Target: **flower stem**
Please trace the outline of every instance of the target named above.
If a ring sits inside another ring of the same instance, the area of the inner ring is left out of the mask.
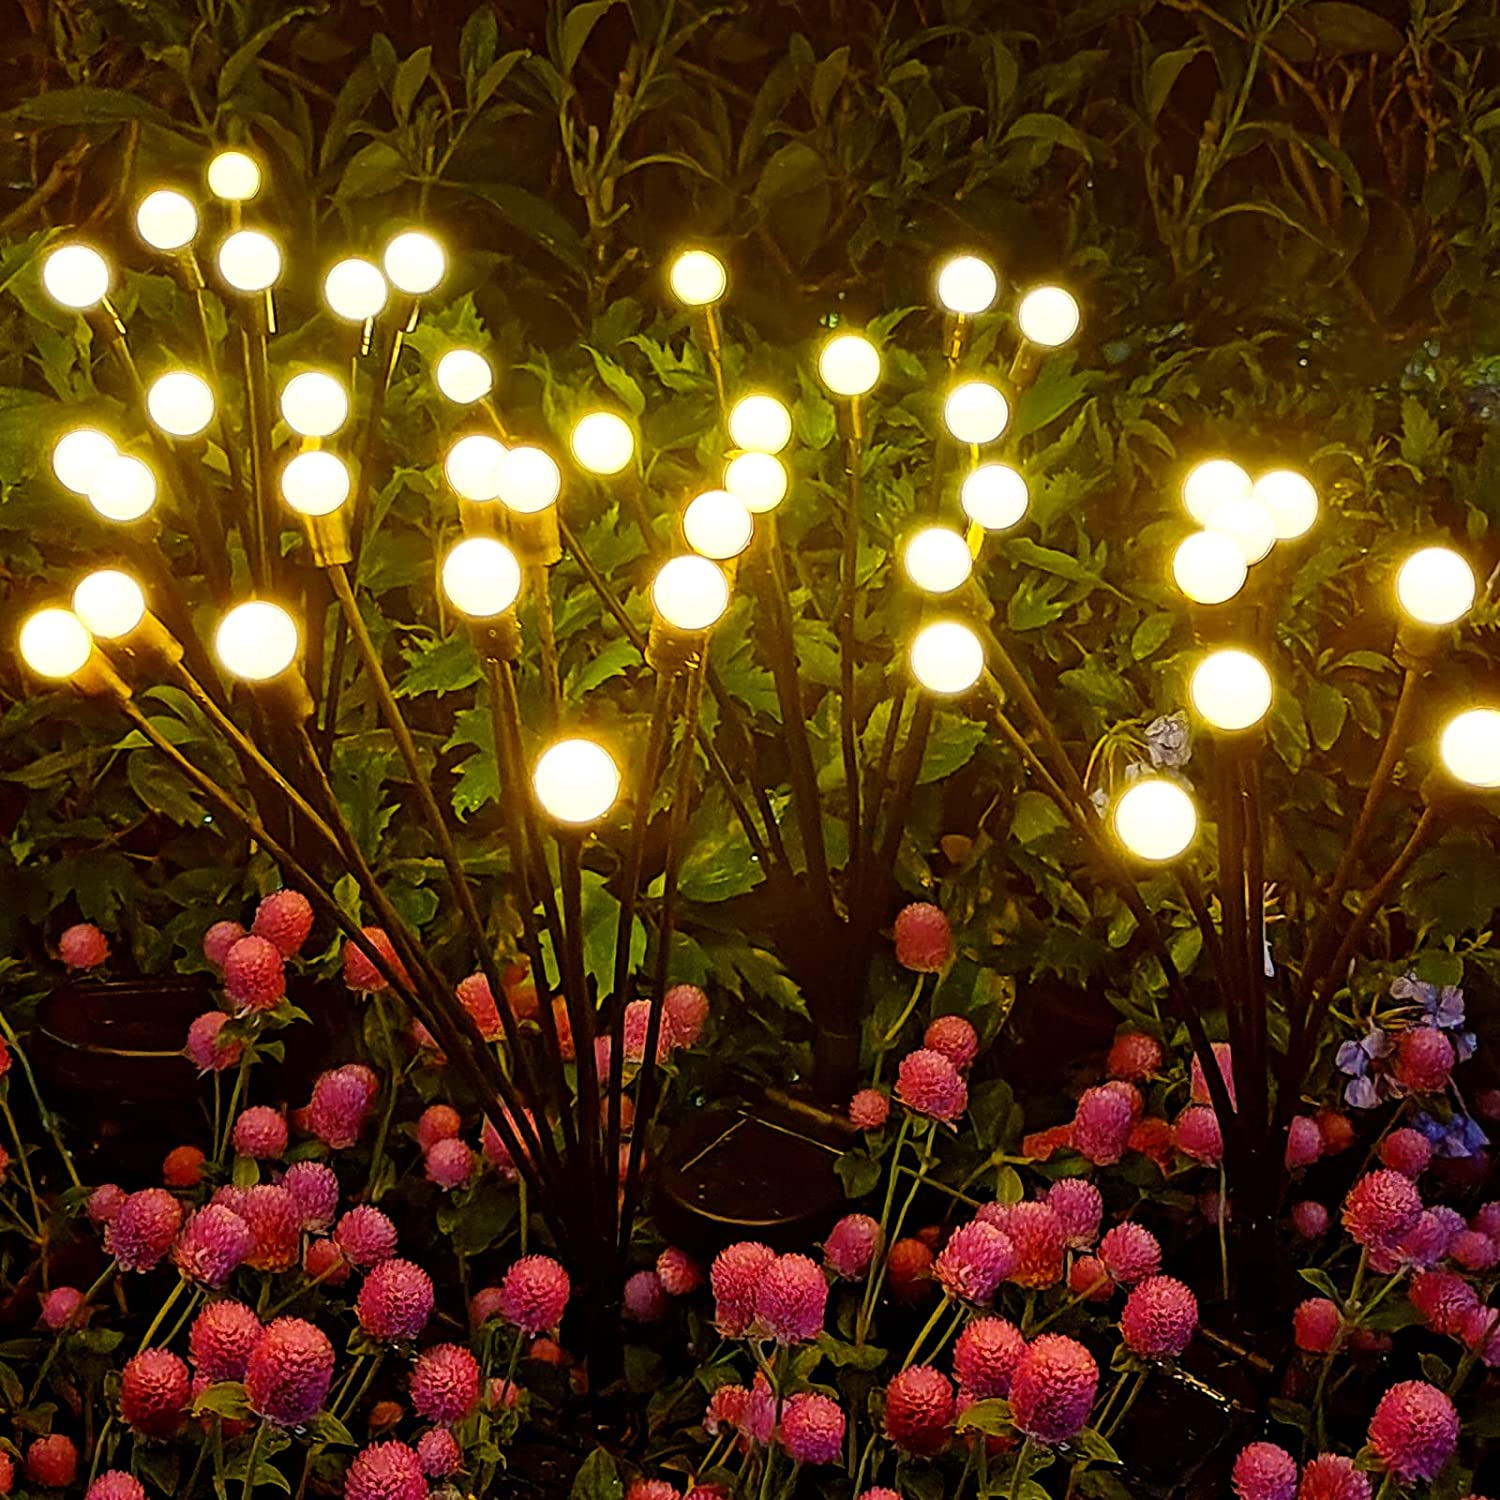
[[[927,1338],[950,1307],[949,1299],[945,1296],[940,1298],[930,1317],[920,1331],[910,1348],[901,1367],[903,1371],[914,1364],[918,1353]]]
[[[241,1495],[243,1500],[247,1500],[254,1490],[260,1443],[264,1429],[264,1424],[257,1424],[248,1456]]]
[[[918,973],[914,987],[906,1005],[898,1018],[883,1036],[876,1052],[871,1083],[872,1088],[878,1084],[885,1055],[894,1043],[918,1004],[927,978],[926,973]]]
[[[27,1153],[6,1094],[0,1092],[0,1108],[14,1142],[24,1181],[30,1199],[39,1239],[44,1236],[45,1219],[40,1199],[36,1189]]]
[[[137,1353],[146,1349],[164,1321],[168,1312],[181,1294],[187,1283],[179,1278],[159,1308],[155,1317],[144,1335],[138,1348]]]
[[[889,1257],[889,1249],[898,1238],[908,1212],[932,1162],[931,1143],[938,1124],[935,1120],[930,1122],[921,1144],[921,1169],[916,1175],[893,1224],[887,1229],[887,1220],[894,1187],[895,1163],[893,1158],[891,1190],[888,1190],[886,1207],[882,1217],[882,1240],[885,1250],[874,1273],[870,1279],[856,1329],[856,1344],[863,1345],[874,1313]],[[898,1151],[902,1141],[898,1138]]]
[[[1026,1436],[1017,1455],[1012,1481],[1009,1493],[1010,1500],[1016,1500],[1020,1494],[1031,1446],[1031,1439]]]

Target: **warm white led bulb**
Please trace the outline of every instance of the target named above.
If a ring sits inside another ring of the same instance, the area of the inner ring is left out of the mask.
[[[341,382],[328,373],[313,370],[300,373],[287,382],[281,393],[280,404],[282,415],[288,426],[300,436],[322,438],[336,433],[347,421],[350,407],[348,394]]]
[[[1475,788],[1490,789],[1500,787],[1500,711],[1492,708],[1476,708],[1461,712],[1449,721],[1441,736],[1440,755],[1445,767],[1454,778]]]
[[[435,289],[446,273],[446,256],[442,247],[430,234],[417,230],[407,230],[395,236],[386,247],[383,258],[385,274],[398,289],[412,296],[423,295]]]
[[[940,269],[937,281],[937,293],[940,304],[949,312],[969,316],[981,314],[992,306],[998,291],[998,280],[994,268],[981,258],[971,255],[961,255],[948,260]]]
[[[1223,497],[1210,507],[1206,529],[1229,536],[1240,550],[1247,564],[1253,565],[1269,554],[1276,540],[1273,521],[1269,513],[1252,495]]]
[[[575,425],[570,435],[570,448],[577,463],[585,470],[598,475],[611,475],[619,473],[630,463],[635,451],[635,437],[630,425],[614,412],[596,411],[584,415]]]
[[[58,680],[71,677],[81,669],[92,654],[93,641],[85,625],[71,610],[50,606],[35,612],[22,624],[18,644],[20,653],[27,666],[37,675]]]
[[[1292,540],[1305,534],[1315,522],[1319,511],[1319,501],[1316,489],[1304,475],[1292,470],[1274,470],[1263,475],[1254,482],[1252,495],[1270,517],[1275,536],[1279,540]]]
[[[172,436],[185,438],[195,436],[205,430],[214,417],[215,405],[213,391],[202,378],[186,370],[173,370],[159,377],[147,390],[147,407],[150,418],[161,430]]]
[[[828,388],[836,394],[850,398],[863,395],[873,389],[881,375],[881,358],[873,343],[862,335],[850,333],[835,336],[822,347],[818,363],[820,377]]]
[[[620,787],[620,775],[617,765],[607,751],[593,740],[570,738],[553,743],[538,759],[533,775],[533,787],[538,803],[556,821],[576,826],[591,823],[604,816],[615,803]]]
[[[172,189],[158,189],[146,195],[137,206],[135,222],[139,236],[150,247],[163,252],[174,252],[184,249],[193,242],[198,232],[199,218],[196,206],[185,194]]]
[[[1007,425],[1009,414],[1008,403],[999,389],[990,383],[982,380],[971,380],[960,384],[949,393],[944,405],[944,421],[949,431],[958,441],[973,444],[989,443],[999,437]]]
[[[1415,621],[1432,626],[1453,624],[1469,611],[1475,599],[1476,585],[1473,572],[1468,562],[1457,552],[1445,547],[1428,547],[1413,553],[1403,564],[1397,575],[1397,596],[1402,609]]]
[[[1045,286],[1029,291],[1018,306],[1017,319],[1023,336],[1032,343],[1044,347],[1058,347],[1068,342],[1077,331],[1080,323],[1080,311],[1076,299],[1063,287]]]
[[[51,459],[54,475],[66,488],[78,494],[87,494],[97,474],[116,456],[118,451],[114,441],[98,429],[84,427],[71,430],[60,437],[53,447]]]
[[[1197,812],[1191,797],[1178,783],[1162,777],[1146,776],[1132,783],[1115,803],[1113,818],[1116,834],[1128,850],[1140,859],[1157,862],[1168,861],[1183,853],[1191,843],[1197,831]]]
[[[760,514],[774,511],[786,497],[789,486],[788,472],[781,460],[770,454],[745,450],[727,462],[724,473],[724,488],[740,498],[752,513]]]
[[[501,461],[498,475],[499,499],[512,511],[523,514],[533,514],[543,511],[556,502],[561,488],[561,473],[555,460],[545,450],[529,445],[520,445],[506,451]]]
[[[493,388],[494,378],[492,367],[483,354],[468,348],[454,348],[447,351],[439,358],[434,371],[436,383],[441,393],[449,400],[461,405],[470,405],[488,396]]]
[[[312,450],[294,455],[283,469],[280,481],[282,495],[289,508],[301,515],[312,517],[326,516],[341,508],[351,494],[352,480],[347,464],[337,455],[326,450]]]
[[[1029,503],[1029,490],[1024,476],[1012,466],[1001,463],[985,463],[973,469],[963,481],[960,494],[962,508],[971,521],[989,531],[1003,530],[1015,525],[1024,517]]]
[[[254,198],[261,188],[261,170],[255,159],[245,152],[231,149],[220,152],[210,161],[207,171],[208,186],[213,195],[223,201],[242,202]]]
[[[674,296],[686,306],[696,307],[709,305],[721,299],[727,289],[727,274],[724,264],[713,253],[703,250],[691,250],[679,254],[672,263],[669,273],[669,283]]]
[[[87,491],[88,502],[99,515],[114,522],[129,522],[139,519],[151,510],[157,499],[157,480],[151,468],[138,457],[117,453],[94,473]]]
[[[107,294],[110,286],[110,268],[102,255],[90,246],[75,243],[61,246],[49,252],[43,263],[41,274],[44,287],[53,300],[70,309],[86,310],[97,306]]]
[[[362,323],[378,315],[386,305],[389,293],[388,283],[379,267],[369,260],[351,256],[335,264],[326,275],[323,286],[324,297],[331,311],[338,317],[349,322]]]
[[[247,229],[234,232],[225,239],[218,252],[218,266],[221,277],[234,289],[250,294],[266,291],[276,283],[282,271],[282,255],[279,247],[270,236],[260,231]]]
[[[948,526],[935,525],[922,528],[907,539],[902,554],[903,567],[912,583],[926,591],[939,594],[948,593],[961,586],[969,577],[972,570],[972,556],[963,536]]]
[[[728,420],[730,437],[737,448],[772,454],[779,453],[788,445],[792,434],[791,413],[777,397],[761,393],[742,397],[731,409]]]
[[[456,544],[444,559],[441,575],[444,593],[456,610],[473,618],[492,618],[510,608],[519,596],[522,578],[520,565],[510,548],[490,537],[472,537]]]
[[[678,556],[663,564],[652,583],[651,596],[654,609],[666,623],[683,632],[696,632],[708,629],[718,621],[728,607],[730,590],[727,576],[718,564],[703,556]]]
[[[754,530],[753,516],[743,501],[727,490],[715,489],[700,493],[685,507],[682,518],[683,533],[688,544],[696,552],[706,557],[722,561],[738,556],[749,546]]]
[[[984,654],[982,644],[973,630],[960,621],[932,622],[919,630],[912,641],[909,658],[911,670],[921,685],[931,692],[944,695],[954,695],[966,692],[977,683],[984,669]]]
[[[1184,504],[1190,516],[1201,526],[1208,525],[1213,511],[1222,501],[1248,498],[1252,490],[1250,476],[1240,465],[1229,460],[1215,459],[1197,464],[1186,476],[1183,486]]]
[[[1201,604],[1220,604],[1233,597],[1243,586],[1249,572],[1242,550],[1232,538],[1220,532],[1204,531],[1192,534],[1180,544],[1173,557],[1173,575],[1178,587],[1189,598]]]
[[[215,649],[220,662],[235,677],[254,682],[270,680],[291,666],[299,650],[299,634],[293,618],[282,608],[268,601],[254,600],[235,607],[223,617],[215,637]]]
[[[501,470],[506,450],[498,440],[486,434],[471,434],[458,439],[449,450],[444,463],[446,480],[456,493],[466,499],[478,502],[490,502],[500,498]]]
[[[75,588],[72,600],[73,610],[95,638],[120,639],[132,633],[146,616],[146,600],[139,583],[129,574],[116,569],[101,569],[86,575]]]
[[[1194,708],[1212,727],[1228,733],[1250,728],[1261,721],[1270,708],[1273,690],[1270,674],[1258,658],[1244,650],[1228,648],[1211,652],[1194,669],[1189,682],[1189,695]]]

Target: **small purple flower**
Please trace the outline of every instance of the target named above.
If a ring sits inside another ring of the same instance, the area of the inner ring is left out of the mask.
[[[1346,1041],[1338,1048],[1335,1058],[1336,1067],[1351,1079],[1344,1089],[1344,1099],[1352,1108],[1365,1109],[1374,1108],[1382,1096],[1384,1079],[1371,1076],[1370,1067],[1372,1062],[1386,1057],[1395,1045],[1387,1033],[1373,1026],[1360,1041]]]
[[[1145,728],[1144,736],[1151,763],[1156,768],[1179,769],[1188,764],[1191,758],[1190,727],[1187,712],[1180,711],[1171,715],[1158,717]]]
[[[1462,987],[1450,985],[1441,987],[1418,979],[1414,972],[1409,972],[1390,983],[1389,994],[1394,998],[1411,1002],[1420,1006],[1428,1023],[1444,1029],[1453,1029],[1463,1025],[1465,1018],[1465,1002]]]

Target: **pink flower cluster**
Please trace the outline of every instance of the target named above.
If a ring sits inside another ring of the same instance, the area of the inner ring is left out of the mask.
[[[807,1256],[792,1254],[780,1256],[762,1243],[748,1241],[733,1243],[715,1257],[709,1272],[716,1309],[715,1321],[723,1336],[737,1338],[753,1333],[788,1345],[816,1338],[822,1331],[829,1284],[819,1266]]]

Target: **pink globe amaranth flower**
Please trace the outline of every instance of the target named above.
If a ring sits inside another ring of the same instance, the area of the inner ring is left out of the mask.
[[[625,1009],[623,1029],[623,1048],[625,1060],[638,1065],[644,1058],[650,1022],[651,1003],[648,999],[629,1002]],[[659,1027],[655,1060],[660,1063],[668,1057],[678,1043],[664,1013]]]
[[[124,1271],[145,1272],[154,1269],[169,1251],[182,1223],[184,1209],[179,1201],[163,1188],[149,1188],[127,1195],[108,1226],[105,1243]]]
[[[1209,1165],[1216,1165],[1221,1161],[1223,1152],[1222,1133],[1218,1119],[1212,1108],[1204,1105],[1189,1105],[1178,1116],[1173,1125],[1173,1140],[1178,1150],[1195,1161]]]
[[[503,1293],[497,1285],[480,1289],[470,1298],[468,1311],[471,1328],[477,1330],[491,1320],[501,1316]]]
[[[482,972],[475,972],[458,983],[455,993],[460,1003],[467,1012],[483,1040],[493,1043],[501,1040],[504,1035],[504,1027],[488,980]]]
[[[1072,1144],[1078,1152],[1095,1165],[1110,1165],[1119,1161],[1127,1148],[1133,1124],[1130,1100],[1108,1087],[1090,1088],[1080,1097],[1072,1124]]]
[[[1438,1092],[1446,1088],[1456,1060],[1453,1045],[1446,1033],[1436,1027],[1427,1026],[1409,1029],[1399,1034],[1391,1071],[1398,1082],[1410,1092],[1420,1093]]]
[[[1356,1468],[1352,1460],[1341,1455],[1323,1454],[1309,1461],[1304,1468],[1295,1500],[1370,1500],[1372,1491],[1368,1477]]]
[[[1469,1227],[1492,1238],[1500,1238],[1500,1202],[1490,1202],[1483,1205],[1475,1212],[1470,1221]]]
[[[461,1188],[468,1180],[474,1164],[474,1153],[466,1143],[456,1137],[436,1142],[424,1157],[424,1170],[426,1178],[445,1192]]]
[[[823,1247],[826,1265],[840,1278],[857,1282],[865,1277],[881,1244],[882,1232],[878,1221],[866,1214],[850,1214],[839,1220],[830,1231]]]
[[[545,1255],[529,1255],[517,1260],[507,1271],[501,1282],[501,1313],[507,1322],[529,1334],[535,1335],[554,1329],[560,1324],[570,1296],[571,1286],[567,1272],[559,1262]]]
[[[1063,1224],[1069,1248],[1086,1250],[1096,1242],[1102,1222],[1103,1206],[1102,1195],[1094,1184],[1081,1178],[1066,1178],[1054,1183],[1044,1197]]]
[[[861,1131],[874,1131],[883,1127],[889,1115],[890,1104],[887,1095],[876,1089],[868,1088],[859,1090],[851,1100],[848,1113],[851,1123]]]
[[[1500,1246],[1487,1236],[1475,1230],[1465,1229],[1454,1236],[1449,1246],[1449,1256],[1458,1265],[1471,1272],[1482,1272],[1492,1269],[1500,1260]]]
[[[1429,1327],[1440,1334],[1456,1335],[1460,1333],[1466,1313],[1481,1304],[1478,1292],[1467,1280],[1452,1271],[1428,1270],[1420,1272],[1413,1277],[1407,1292],[1409,1302]]]
[[[308,1125],[314,1135],[334,1150],[348,1149],[356,1143],[368,1113],[370,1104],[367,1086],[362,1076],[348,1066],[323,1073],[315,1082],[308,1108]]]
[[[282,1178],[282,1185],[291,1195],[297,1207],[303,1229],[309,1231],[324,1231],[331,1225],[336,1214],[339,1195],[338,1179],[332,1168],[321,1162],[301,1161],[290,1166]]]
[[[360,1062],[351,1062],[343,1065],[338,1071],[355,1079],[363,1090],[367,1106],[372,1105],[379,1096],[381,1087],[380,1076],[370,1067]]]
[[[430,1478],[441,1478],[453,1474],[461,1467],[462,1453],[457,1441],[447,1429],[439,1427],[430,1429],[419,1438],[416,1448],[419,1464],[424,1475]]]
[[[1131,1352],[1144,1358],[1177,1358],[1185,1350],[1198,1326],[1198,1307],[1195,1296],[1187,1286],[1172,1277],[1158,1275],[1139,1283],[1127,1297],[1120,1324],[1124,1342]]]
[[[1106,1071],[1110,1077],[1140,1083],[1159,1071],[1163,1061],[1163,1052],[1158,1040],[1146,1033],[1135,1031],[1123,1031],[1116,1036],[1106,1060]]]
[[[1015,1271],[1018,1260],[1017,1249],[1007,1233],[982,1220],[976,1219],[954,1231],[936,1260],[934,1270],[937,1280],[950,1297],[976,1305],[988,1302],[1004,1279]]]
[[[86,1202],[86,1212],[91,1222],[98,1228],[112,1223],[127,1196],[123,1189],[113,1183],[106,1183],[92,1191]]]
[[[1388,1252],[1397,1264],[1422,1269],[1430,1269],[1438,1265],[1445,1257],[1455,1233],[1445,1216],[1437,1210],[1423,1210],[1414,1224],[1389,1253],[1384,1247],[1371,1253],[1371,1265],[1379,1270],[1378,1263]]]
[[[715,1321],[719,1331],[727,1337],[741,1337],[747,1332],[755,1316],[756,1289],[761,1278],[777,1258],[775,1252],[760,1242],[742,1241],[728,1246],[715,1257],[710,1269],[710,1281],[716,1304]]]
[[[521,1400],[522,1389],[512,1381],[501,1377],[491,1377],[486,1384],[485,1401],[490,1410],[514,1410]]]
[[[414,1131],[414,1137],[419,1148],[425,1154],[439,1141],[458,1137],[463,1126],[459,1112],[447,1104],[439,1103],[428,1106],[419,1118]]]
[[[679,1493],[673,1485],[666,1480],[637,1477],[625,1490],[625,1500],[680,1500]]]
[[[948,919],[937,905],[923,902],[910,904],[899,912],[894,923],[893,934],[897,962],[909,970],[919,973],[939,973],[945,968],[953,953],[953,937]]]
[[[1391,1247],[1413,1227],[1422,1211],[1421,1198],[1414,1184],[1401,1173],[1385,1168],[1372,1171],[1356,1181],[1347,1194],[1342,1207],[1342,1224],[1358,1244],[1371,1249]]]
[[[1413,1179],[1417,1178],[1429,1165],[1432,1153],[1431,1145],[1422,1133],[1409,1126],[1390,1132],[1380,1144],[1379,1155],[1384,1165]]]
[[[211,1204],[189,1216],[172,1250],[172,1258],[183,1278],[192,1283],[214,1289],[221,1288],[250,1254],[254,1246],[254,1236],[248,1224],[236,1213],[225,1207]]]
[[[1145,1100],[1139,1089],[1133,1084],[1124,1080],[1110,1079],[1100,1086],[1124,1099],[1129,1106],[1133,1124],[1141,1121],[1145,1111]]]
[[[1232,1049],[1229,1043],[1212,1043],[1212,1051],[1220,1073],[1225,1083],[1231,1105],[1237,1106],[1233,1069]],[[1190,1071],[1190,1096],[1193,1103],[1203,1105],[1211,1104],[1211,1096],[1201,1060],[1195,1055],[1192,1060]]]
[[[368,1336],[379,1341],[412,1340],[421,1333],[432,1312],[435,1298],[432,1280],[422,1268],[405,1259],[389,1259],[381,1262],[370,1271],[356,1298],[356,1311],[361,1327]]]
[[[666,1316],[668,1309],[667,1297],[658,1276],[654,1270],[642,1270],[627,1278],[623,1291],[624,1315],[633,1322],[643,1323],[657,1322]]]
[[[260,1338],[263,1328],[256,1314],[246,1305],[232,1298],[207,1303],[194,1319],[189,1332],[189,1351],[191,1359],[198,1372],[212,1383],[229,1380],[243,1381],[251,1352]]]
[[[231,1018],[223,1011],[213,1010],[198,1015],[189,1026],[184,1052],[188,1059],[201,1072],[221,1072],[238,1064],[243,1055],[244,1043],[232,1038],[220,1039],[220,1033]]]
[[[1028,1289],[1044,1289],[1062,1281],[1068,1232],[1062,1219],[1049,1204],[1039,1199],[1010,1205],[999,1226],[1010,1240],[1017,1256],[1007,1280]],[[993,1216],[981,1215],[993,1222]]]
[[[941,1053],[923,1047],[908,1054],[899,1063],[896,1095],[902,1104],[917,1113],[947,1123],[959,1117],[967,1106],[967,1085],[949,1059]]]
[[[1329,1298],[1310,1298],[1303,1301],[1293,1310],[1294,1341],[1298,1349],[1311,1353],[1326,1353],[1334,1349],[1339,1341],[1342,1328],[1342,1315],[1338,1306]]]
[[[755,1326],[779,1344],[794,1344],[816,1338],[823,1330],[828,1284],[817,1264],[808,1257],[796,1254],[778,1256],[760,1277],[755,1294]]]
[[[845,1429],[845,1415],[837,1402],[826,1395],[813,1392],[800,1392],[789,1397],[782,1406],[780,1439],[783,1448],[796,1463],[825,1464],[838,1462],[841,1458]]]
[[[120,1470],[109,1470],[100,1474],[89,1484],[84,1500],[146,1500],[146,1492],[140,1481],[127,1472]]]
[[[423,1500],[429,1490],[418,1453],[401,1442],[387,1441],[366,1447],[352,1461],[345,1480],[344,1500]]]
[[[180,1145],[169,1152],[162,1162],[162,1179],[165,1186],[173,1188],[190,1188],[198,1186],[201,1181],[206,1158],[202,1150],[194,1145]]]
[[[121,1419],[137,1434],[156,1440],[165,1440],[175,1436],[184,1423],[191,1398],[191,1380],[186,1364],[176,1355],[164,1348],[147,1348],[128,1360],[121,1373],[119,1404]]]
[[[347,1282],[351,1274],[351,1266],[332,1238],[320,1237],[309,1240],[305,1246],[302,1263],[304,1272],[308,1277],[331,1286],[339,1286]]]
[[[253,1106],[241,1112],[234,1125],[232,1140],[236,1151],[241,1155],[259,1160],[273,1160],[285,1152],[288,1142],[288,1130],[286,1120],[280,1111],[268,1106]]]
[[[977,1055],[979,1048],[978,1036],[973,1026],[961,1016],[950,1014],[935,1018],[926,1028],[923,1038],[923,1048],[941,1053],[960,1071],[969,1067]]]
[[[1382,1468],[1403,1484],[1435,1478],[1455,1452],[1459,1435],[1459,1417],[1453,1403],[1443,1391],[1424,1381],[1411,1380],[1397,1383],[1388,1389],[1380,1399],[1369,1424],[1367,1440]]]
[[[254,1241],[245,1263],[255,1270],[278,1272],[287,1270],[297,1264],[301,1247],[301,1214],[297,1202],[283,1185],[260,1184],[247,1189],[236,1210],[250,1229]]]
[[[76,1477],[78,1456],[76,1447],[70,1438],[60,1433],[52,1433],[33,1442],[25,1456],[25,1473],[30,1481],[44,1488],[62,1489],[72,1484]]]
[[[285,995],[284,961],[279,951],[265,938],[251,934],[237,941],[226,955],[224,969],[225,992],[239,1011],[257,1011],[273,1008]]]
[[[703,1273],[697,1262],[684,1251],[675,1247],[668,1247],[661,1252],[656,1263],[656,1271],[667,1294],[676,1297],[688,1295],[702,1286],[704,1279]]]
[[[110,951],[108,940],[98,927],[89,923],[80,923],[69,927],[61,935],[59,942],[59,956],[67,967],[74,970],[89,970],[100,966],[107,961]]]
[[[921,1456],[930,1456],[942,1450],[948,1443],[955,1412],[953,1387],[947,1377],[931,1366],[917,1365],[900,1372],[887,1385],[885,1395],[884,1428],[887,1439],[903,1452]]]
[[[334,1232],[334,1240],[347,1260],[357,1268],[366,1269],[393,1257],[396,1253],[398,1236],[396,1226],[386,1214],[370,1205],[360,1205],[349,1210],[339,1219]]]
[[[714,1436],[725,1430],[741,1431],[750,1399],[750,1391],[742,1385],[728,1383],[715,1388],[705,1409],[702,1424],[709,1435]]]
[[[1093,1255],[1084,1255],[1076,1258],[1070,1267],[1068,1279],[1069,1291],[1075,1296],[1091,1302],[1103,1302],[1111,1299],[1115,1284],[1103,1262]]]
[[[310,932],[313,922],[313,910],[307,898],[298,891],[285,889],[267,895],[258,905],[252,924],[251,932],[269,941],[285,959],[298,955]]]
[[[1126,1221],[1114,1227],[1105,1234],[1099,1245],[1099,1258],[1115,1282],[1128,1286],[1159,1273],[1161,1265],[1161,1247],[1153,1233],[1134,1221]]]
[[[1261,1441],[1248,1444],[1236,1458],[1231,1475],[1232,1488],[1239,1500],[1294,1500],[1297,1486],[1297,1465],[1291,1454],[1276,1444]]]
[[[321,1409],[329,1391],[334,1369],[334,1351],[329,1339],[314,1324],[298,1318],[281,1317],[266,1326],[250,1351],[244,1376],[249,1406],[260,1416],[277,1426],[294,1427],[306,1423]]]
[[[69,1286],[59,1286],[42,1295],[40,1299],[40,1313],[39,1320],[42,1327],[54,1332],[80,1325],[86,1313],[87,1307],[83,1292],[77,1288]]]
[[[680,984],[668,990],[663,1001],[664,1011],[663,1024],[670,1026],[675,1045],[689,1049],[700,1041],[710,1013],[710,1004],[707,996],[701,988],[690,984]]]
[[[1303,1200],[1295,1204],[1291,1213],[1292,1224],[1296,1233],[1303,1238],[1310,1239],[1321,1237],[1330,1228],[1331,1216],[1325,1206],[1313,1200]]]
[[[1017,1429],[1034,1440],[1049,1445],[1068,1441],[1079,1433],[1085,1424],[1097,1390],[1098,1369],[1092,1355],[1080,1343],[1063,1335],[1041,1334],[1026,1348],[1014,1371],[1009,1399]]]
[[[1315,1116],[1323,1141],[1324,1155],[1336,1155],[1349,1148],[1356,1138],[1356,1132],[1348,1116],[1337,1110],[1326,1108],[1317,1111]]]
[[[953,1354],[953,1370],[961,1388],[980,1399],[1008,1397],[1016,1367],[1026,1348],[1024,1336],[1009,1320],[996,1317],[981,1317],[970,1321],[955,1343]]]
[[[1310,1165],[1318,1160],[1322,1153],[1322,1138],[1315,1119],[1310,1116],[1294,1116],[1289,1126],[1284,1155],[1284,1164],[1288,1170],[1296,1170]]]
[[[214,969],[222,971],[229,951],[240,939],[247,935],[244,927],[238,921],[222,920],[211,925],[204,934],[201,945],[204,958]]]
[[[389,987],[389,983],[364,952],[353,940],[345,940],[342,952],[344,982],[349,989],[363,993],[385,992]],[[365,941],[380,955],[386,966],[404,986],[409,986],[409,977],[388,936],[383,928],[368,926],[361,929]]]
[[[450,1426],[460,1422],[479,1401],[481,1373],[478,1363],[470,1350],[449,1342],[426,1349],[415,1359],[410,1378],[410,1392],[413,1407],[419,1415],[438,1425]]]

